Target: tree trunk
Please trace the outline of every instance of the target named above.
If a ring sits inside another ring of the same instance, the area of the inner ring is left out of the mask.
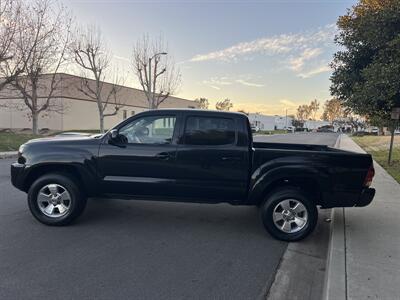
[[[38,114],[39,113],[36,112],[32,113],[32,130],[33,134],[37,135],[38,133]]]
[[[104,133],[104,115],[101,111],[99,114],[100,128],[100,133]]]
[[[388,158],[388,165],[391,165],[392,161],[392,159],[393,146],[394,140],[395,130],[396,128],[394,120],[393,123],[390,129],[391,135],[389,151]]]

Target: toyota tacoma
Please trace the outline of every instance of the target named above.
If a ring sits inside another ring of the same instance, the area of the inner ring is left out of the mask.
[[[17,161],[11,165],[11,179],[14,186],[27,193],[29,209],[36,219],[47,225],[68,225],[84,212],[87,198],[106,197],[122,199],[140,199],[205,203],[229,203],[235,205],[254,205],[260,208],[261,219],[267,231],[277,239],[288,241],[300,240],[310,234],[316,225],[318,216],[318,208],[367,206],[372,200],[376,191],[370,187],[374,174],[373,162],[370,155],[350,152],[321,145],[313,145],[254,142],[247,115],[239,113],[186,109],[149,110],[126,119],[103,135],[85,136],[76,135],[42,138],[29,141],[20,147]]]

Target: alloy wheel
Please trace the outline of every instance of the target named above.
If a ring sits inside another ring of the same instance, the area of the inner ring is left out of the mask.
[[[295,199],[286,199],[279,202],[275,207],[273,211],[273,220],[276,227],[280,230],[286,233],[295,233],[301,230],[306,226],[308,219],[308,215],[306,207],[299,201]]]
[[[48,217],[54,218],[58,218],[63,216],[67,214],[71,207],[71,198],[70,194],[65,187],[61,186],[62,185],[51,183],[53,184],[48,184],[42,187],[39,192],[37,196],[37,203],[39,208],[42,213]]]

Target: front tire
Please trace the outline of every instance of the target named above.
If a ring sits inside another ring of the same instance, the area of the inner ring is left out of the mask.
[[[289,187],[276,190],[268,195],[261,207],[261,215],[264,226],[269,233],[274,237],[280,240],[287,241],[298,241],[308,236],[314,229],[317,223],[318,217],[318,211],[315,205],[307,195],[298,189]]]
[[[53,173],[55,174],[47,174],[40,177],[32,184],[28,192],[28,206],[33,216],[40,222],[47,225],[58,226],[68,225],[82,214],[86,205],[86,199],[73,180],[63,174]]]

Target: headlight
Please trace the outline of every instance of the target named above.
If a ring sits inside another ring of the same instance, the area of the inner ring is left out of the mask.
[[[25,164],[26,162],[26,160],[24,156],[23,157],[24,144],[20,146],[18,151],[18,155],[17,162],[21,164]]]

